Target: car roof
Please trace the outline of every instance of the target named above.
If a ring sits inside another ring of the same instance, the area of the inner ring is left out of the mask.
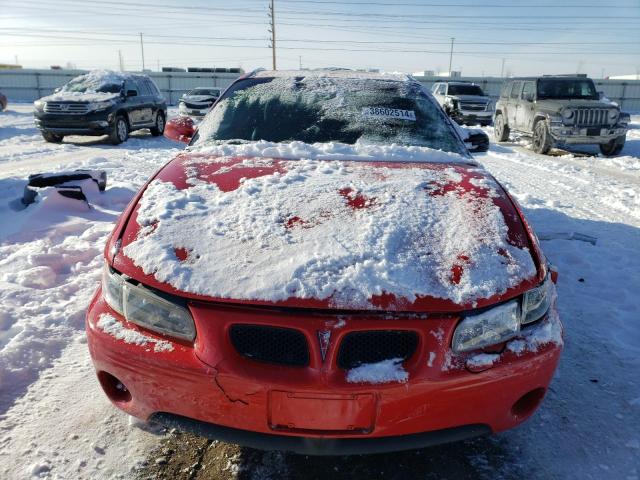
[[[454,81],[442,80],[444,81],[440,81],[437,83],[442,83],[460,85],[478,85],[474,82],[466,81]]]
[[[570,80],[577,79],[581,79],[583,80],[589,78],[586,75],[574,74],[572,75],[544,75],[529,77],[515,77],[507,80],[510,81],[534,81],[540,79],[572,79]]]
[[[285,78],[308,77],[340,78],[347,79],[364,79],[387,80],[405,82],[409,81],[413,82],[417,82],[412,76],[403,73],[367,72],[343,69],[320,69],[318,70],[279,70],[273,71],[261,70],[257,70],[248,74],[245,78],[251,77],[256,78]]]

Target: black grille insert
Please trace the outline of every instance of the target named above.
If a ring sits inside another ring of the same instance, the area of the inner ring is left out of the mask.
[[[237,324],[230,327],[230,338],[233,345],[241,356],[257,361],[292,366],[302,367],[309,365],[309,350],[305,335],[297,330],[285,328],[256,325]]]
[[[345,369],[349,369],[357,367],[363,364],[375,363],[396,358],[405,360],[411,357],[417,348],[418,340],[417,333],[410,331],[386,330],[374,330],[348,333],[344,338],[340,346],[338,358],[338,367]]]

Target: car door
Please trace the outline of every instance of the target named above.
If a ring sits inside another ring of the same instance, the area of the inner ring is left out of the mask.
[[[132,79],[127,79],[125,82],[125,90],[126,100],[125,104],[131,127],[138,127],[142,122],[142,109],[141,105],[142,101],[140,93],[136,82]]]
[[[153,94],[148,85],[145,78],[139,76],[136,80],[140,94],[139,110],[140,114],[140,125],[147,125],[152,124],[154,120],[153,115]]]
[[[535,113],[535,82],[531,81],[524,81],[523,88],[520,98],[519,105],[516,111],[516,128],[522,131],[529,132],[531,131],[532,123]]]
[[[508,109],[508,123],[511,128],[517,129],[517,112],[520,106],[520,95],[522,90],[523,84],[522,80],[513,82],[511,91],[509,96]]]

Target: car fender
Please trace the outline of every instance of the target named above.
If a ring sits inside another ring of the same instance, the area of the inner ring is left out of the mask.
[[[124,108],[121,107],[117,109],[113,118],[115,120],[116,117],[121,115],[124,116],[127,122],[130,129],[132,128],[132,123],[129,117],[129,111]]]

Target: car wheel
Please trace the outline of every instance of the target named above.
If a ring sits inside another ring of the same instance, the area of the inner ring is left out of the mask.
[[[156,116],[156,119],[155,126],[150,129],[152,135],[155,136],[159,136],[163,134],[165,126],[165,117],[163,112],[159,111]]]
[[[129,127],[127,122],[123,115],[119,115],[116,119],[113,126],[112,130],[109,136],[111,143],[115,145],[122,143],[127,140],[129,133]]]
[[[626,140],[626,136],[621,136],[605,144],[601,144],[599,145],[601,153],[605,156],[614,156],[619,154],[622,150],[624,146]]]
[[[509,127],[505,123],[503,115],[497,114],[494,121],[494,136],[498,142],[503,142],[508,141],[509,137],[510,131]]]
[[[547,125],[546,121],[540,119],[535,125],[534,129],[532,147],[533,145],[533,151],[539,154],[544,154],[548,153],[551,148],[552,144],[551,139]]]
[[[55,143],[61,143],[64,137],[60,135],[45,131],[41,131],[43,137],[46,142]]]

